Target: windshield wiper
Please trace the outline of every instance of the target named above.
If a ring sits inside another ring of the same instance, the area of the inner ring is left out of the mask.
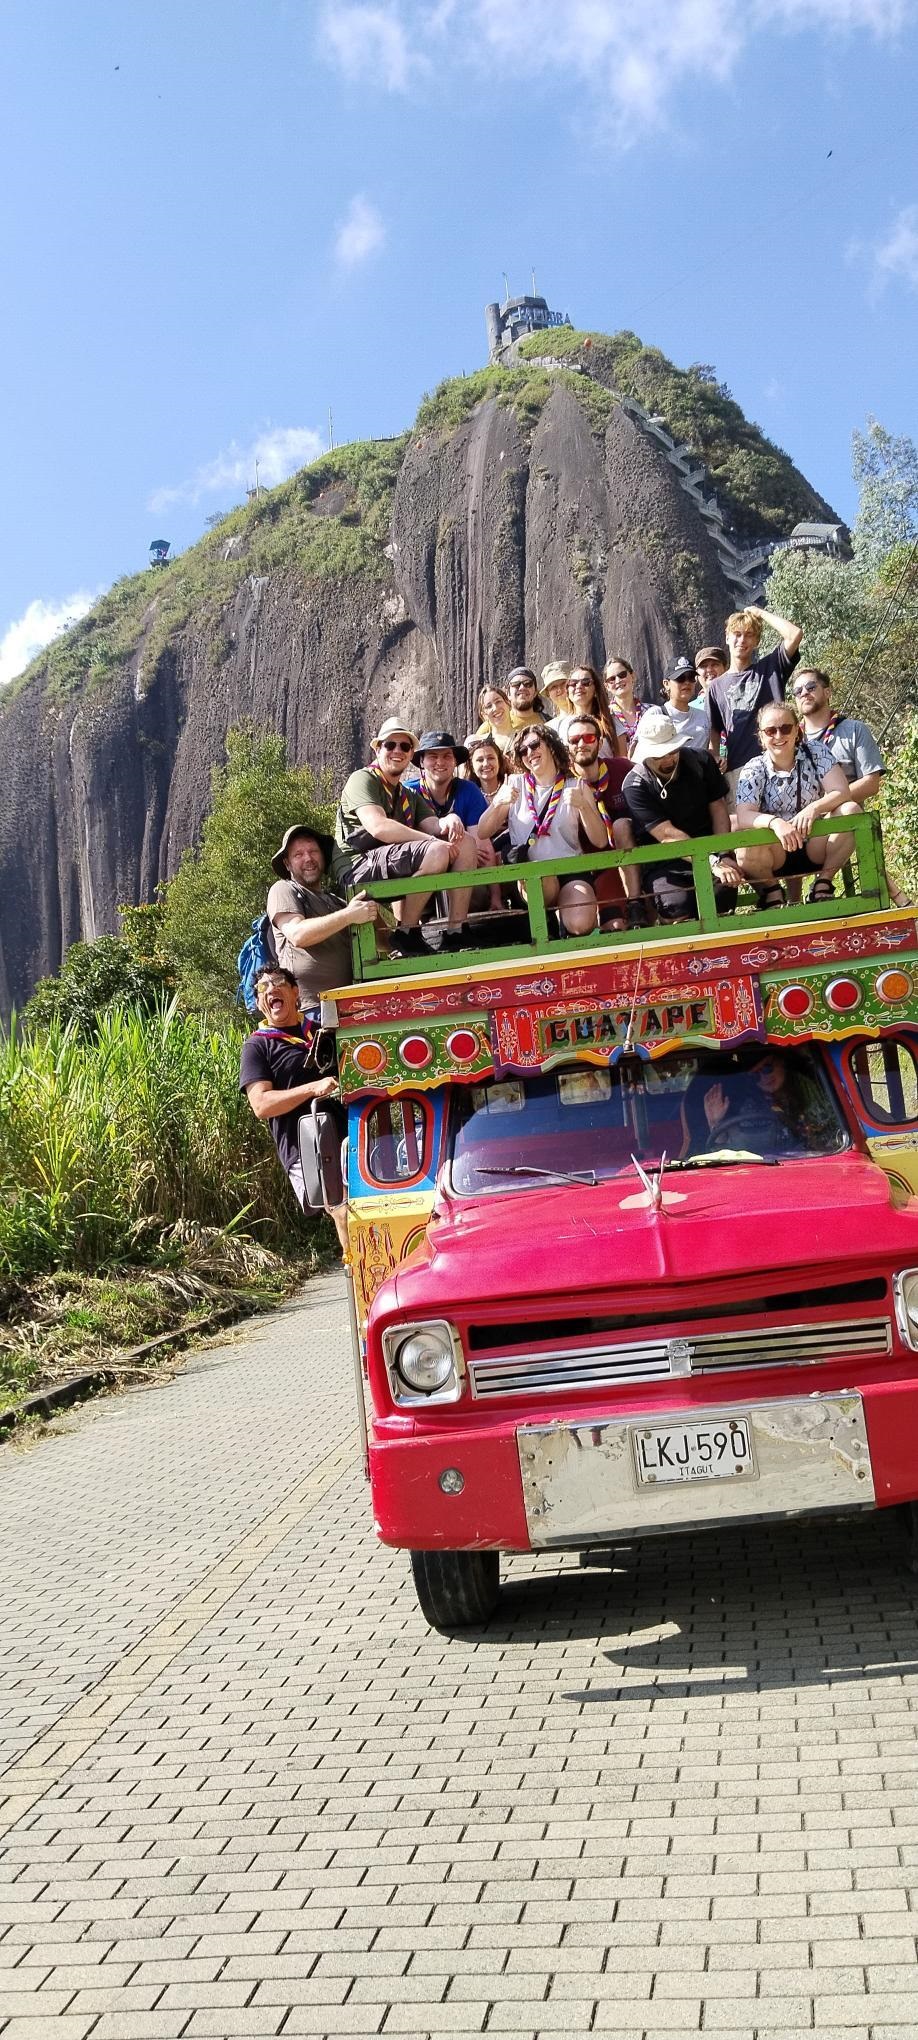
[[[586,1183],[592,1186],[596,1186],[597,1178],[594,1171],[572,1172],[548,1169],[525,1165],[516,1165],[502,1166],[479,1166],[477,1170],[478,1175],[525,1176],[545,1178],[555,1182]]]
[[[669,1168],[677,1170],[723,1166],[740,1163],[752,1163],[768,1166],[778,1166],[780,1159],[776,1156],[764,1156],[754,1151],[739,1149],[712,1150],[709,1154],[685,1157],[670,1163]]]

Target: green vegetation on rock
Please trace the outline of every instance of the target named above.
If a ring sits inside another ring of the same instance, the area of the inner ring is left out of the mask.
[[[286,481],[227,514],[196,543],[164,566],[119,579],[83,619],[52,643],[6,691],[9,697],[36,678],[44,678],[51,694],[63,695],[109,678],[134,658],[140,687],[145,686],[161,653],[193,621],[202,632],[216,627],[220,615],[247,577],[288,573],[305,582],[349,580],[360,576],[381,583],[392,573],[386,552],[392,494],[409,437],[355,443],[328,453]]]
[[[676,442],[687,445],[705,465],[724,509],[739,531],[764,528],[784,537],[799,520],[832,517],[830,507],[808,484],[787,455],[746,419],[740,407],[706,364],[697,364],[682,371],[658,349],[645,346],[636,334],[625,330],[613,336],[555,327],[528,337],[518,349],[524,363],[546,358],[584,368],[597,385],[638,401],[650,414],[659,417]],[[579,377],[576,390],[580,401],[587,404]],[[492,373],[518,375],[524,370],[497,370]]]

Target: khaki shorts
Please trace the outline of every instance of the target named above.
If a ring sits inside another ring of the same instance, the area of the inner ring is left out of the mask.
[[[395,844],[380,845],[368,852],[358,854],[354,857],[348,881],[351,888],[357,890],[366,883],[412,877],[417,874],[427,853],[428,843],[400,842]],[[439,840],[431,836],[430,843]]]

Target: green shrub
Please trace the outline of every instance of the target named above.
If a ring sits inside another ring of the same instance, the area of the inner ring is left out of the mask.
[[[302,1249],[304,1230],[269,1137],[238,1088],[238,1063],[246,1026],[213,1026],[164,1002],[155,1011],[114,1005],[99,1015],[92,1034],[55,1019],[42,1031],[24,1033],[14,1025],[0,1045],[0,1278],[23,1278],[50,1267],[93,1270],[130,1261],[183,1259],[175,1235],[203,1228],[240,1231],[278,1249]]]

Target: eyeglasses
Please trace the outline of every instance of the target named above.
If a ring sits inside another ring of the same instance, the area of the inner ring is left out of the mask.
[[[779,725],[764,726],[761,733],[763,737],[768,738],[775,737],[779,735],[783,736],[794,732],[797,726],[794,722],[786,722]]]
[[[696,677],[694,673],[685,674],[672,676],[668,684],[680,686],[694,685]]]
[[[621,671],[611,673],[608,677],[610,681],[615,682],[630,680],[632,676],[629,672]]]
[[[413,743],[390,739],[383,741],[381,748],[387,751],[402,753],[410,753],[413,748]]]
[[[520,755],[523,757],[534,755],[542,748],[542,741],[539,737],[529,742],[520,746]]]
[[[592,747],[597,745],[599,741],[598,737],[592,732],[585,732],[580,735],[575,735],[569,732],[568,741],[570,746],[581,746],[586,745]]]
[[[517,692],[521,689],[535,691],[536,683],[527,677],[526,679],[512,680],[508,682],[508,692]]]
[[[594,684],[590,678],[586,676],[582,678],[573,678],[567,683],[569,690],[588,688],[589,690]]]
[[[818,690],[822,683],[813,681],[815,682],[802,682],[794,687],[792,692],[795,699],[801,698],[805,695],[810,694]]]

